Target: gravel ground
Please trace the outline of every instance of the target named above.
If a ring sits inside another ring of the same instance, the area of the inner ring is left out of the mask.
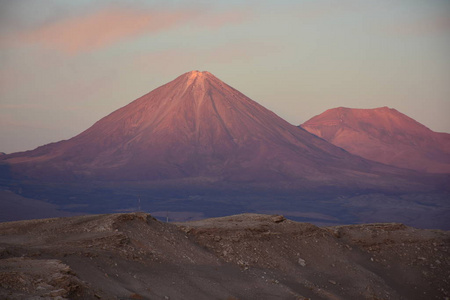
[[[247,214],[183,223],[163,223],[144,213],[97,215],[0,223],[0,299],[261,299],[450,299],[450,231],[416,229],[399,224],[375,224],[323,227],[290,221],[279,215]]]

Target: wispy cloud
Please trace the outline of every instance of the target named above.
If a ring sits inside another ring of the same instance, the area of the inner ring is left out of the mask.
[[[187,11],[186,12],[142,11],[131,9],[120,9],[117,7],[109,7],[90,14],[72,17],[48,24],[32,30],[22,32],[18,34],[18,41],[24,43],[35,43],[62,51],[69,54],[75,54],[81,52],[85,52],[105,47],[120,41],[147,33],[155,33],[172,27],[193,17],[195,13]]]
[[[229,11],[219,13],[190,9],[176,10],[150,9],[124,8],[115,6],[108,6],[91,13],[69,17],[48,23],[35,28],[11,34],[4,39],[3,46],[8,43],[16,44],[38,44],[46,48],[55,49],[70,55],[97,50],[138,36],[155,34],[188,24],[193,24],[201,27],[216,28],[227,24],[243,22],[249,14],[236,11]]]

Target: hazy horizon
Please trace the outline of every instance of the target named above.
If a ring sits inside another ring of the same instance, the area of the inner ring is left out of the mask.
[[[205,4],[200,1],[155,1],[150,4],[146,1],[61,1],[54,3],[33,0],[0,2],[0,151],[8,153],[33,149],[44,144],[70,138],[80,133],[108,114],[156,88],[191,70],[208,71],[294,125],[298,125],[328,109],[337,107],[368,108],[387,106],[398,110],[435,131],[450,132],[450,59],[450,2],[434,0],[428,1],[309,1],[233,1]]]

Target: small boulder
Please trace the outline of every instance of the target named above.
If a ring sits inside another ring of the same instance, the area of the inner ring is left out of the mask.
[[[280,215],[276,215],[272,217],[272,221],[275,223],[280,223],[286,220],[286,218],[284,216]]]
[[[48,293],[48,296],[53,297],[59,297],[57,296],[65,297],[68,293],[68,291],[64,289],[57,289],[59,290],[54,290]]]
[[[300,266],[305,267],[306,265],[306,261],[304,259],[300,258],[298,260],[299,265],[302,265]]]

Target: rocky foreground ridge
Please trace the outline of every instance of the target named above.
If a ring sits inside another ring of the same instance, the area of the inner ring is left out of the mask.
[[[5,299],[385,299],[448,299],[450,295],[450,232],[437,230],[419,230],[399,224],[374,224],[326,227],[320,228],[310,224],[290,221],[281,216],[245,214],[185,223],[163,223],[144,213],[97,215],[0,223],[0,298]]]

